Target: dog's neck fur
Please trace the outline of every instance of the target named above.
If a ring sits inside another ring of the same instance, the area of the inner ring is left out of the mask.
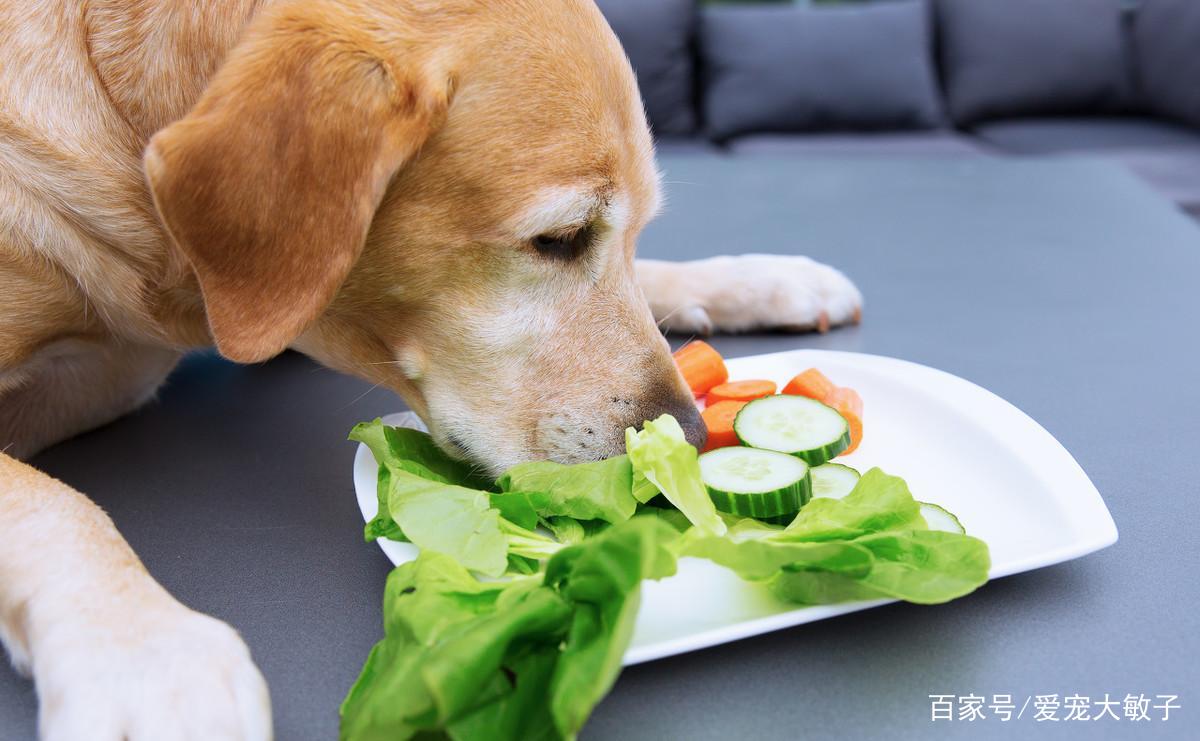
[[[82,7],[89,56],[108,99],[143,144],[155,132],[181,117],[190,109],[229,50],[236,44],[246,24],[258,9],[271,0],[224,0],[220,2],[197,2],[186,0],[93,0]]]
[[[212,3],[187,0],[92,0],[87,3],[0,4],[0,33],[5,39],[6,56],[24,62],[0,66],[0,287],[10,292],[54,284],[53,274],[66,277],[59,303],[80,308],[46,315],[41,328],[24,339],[0,338],[24,346],[3,348],[14,361],[62,338],[118,334],[131,341],[184,348],[212,344],[196,280],[158,221],[142,170],[142,154],[151,135],[188,112],[258,9],[272,0],[227,0]],[[107,285],[93,285],[84,279],[99,266],[114,279]],[[5,265],[19,262],[31,267],[7,274]],[[64,57],[63,48],[79,50]]]

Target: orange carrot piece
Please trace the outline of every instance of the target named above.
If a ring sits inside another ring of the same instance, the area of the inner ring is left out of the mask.
[[[838,388],[825,375],[815,368],[810,368],[794,377],[782,390],[782,394],[798,395],[823,401]]]
[[[707,404],[713,405],[722,401],[748,401],[774,394],[777,387],[774,382],[767,380],[746,380],[722,383],[709,390],[706,398]]]
[[[862,439],[863,431],[863,403],[859,394],[851,388],[839,387],[823,400],[825,404],[833,408],[846,419],[849,426],[851,441],[850,446],[842,455],[850,454],[856,450]]]
[[[720,354],[706,342],[697,340],[689,343],[675,352],[673,356],[676,364],[688,385],[696,396],[701,396],[715,386],[723,383],[728,380],[728,371]]]
[[[815,368],[810,368],[789,381],[781,393],[789,393],[793,396],[805,396],[821,402],[838,388],[825,375]]]
[[[748,402],[744,401],[729,400],[719,402],[708,407],[700,414],[707,428],[708,433],[707,442],[702,452],[724,447],[735,446],[740,444],[733,427],[734,420],[737,414]]]

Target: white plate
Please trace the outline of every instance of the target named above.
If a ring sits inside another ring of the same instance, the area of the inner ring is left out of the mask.
[[[857,452],[838,459],[863,471],[875,466],[906,479],[916,498],[937,503],[957,514],[969,533],[989,543],[994,578],[1066,561],[1111,545],[1117,538],[1116,526],[1094,485],[1067,450],[1034,420],[993,393],[953,375],[911,362],[873,355],[815,350],[798,350],[727,360],[732,379],[767,378],[782,385],[801,370],[816,366],[836,382],[856,389],[864,400],[865,435]],[[802,608],[775,600],[764,588],[743,581],[725,569],[705,560],[684,558],[674,577],[644,584],[642,604],[625,665],[635,664],[884,604],[891,600]],[[354,479],[359,505],[368,521],[376,512],[376,462],[366,446],[360,446],[355,460]],[[415,558],[415,545],[379,540],[385,554],[396,564]]]

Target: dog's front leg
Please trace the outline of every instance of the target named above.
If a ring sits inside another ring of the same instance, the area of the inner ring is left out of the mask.
[[[863,297],[852,282],[836,269],[801,256],[749,254],[740,256],[724,256],[685,262],[638,260],[636,264],[637,276],[656,320],[663,330],[707,335],[717,331],[740,332],[757,330],[826,331],[831,327],[860,321]]]
[[[272,734],[267,688],[241,639],[227,624],[185,608],[155,582],[100,508],[72,488],[0,452],[0,635],[18,669],[33,676],[39,696],[39,731],[44,741],[77,740],[266,739]]]

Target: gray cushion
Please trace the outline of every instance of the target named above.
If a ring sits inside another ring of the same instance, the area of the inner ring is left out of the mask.
[[[1045,154],[1063,152],[1100,152],[1117,150],[1194,149],[1200,153],[1200,131],[1164,121],[1145,118],[1083,118],[1017,119],[990,122],[976,126],[971,131],[983,141],[1005,152],[1025,154]]]
[[[736,138],[729,142],[729,150],[734,153],[768,153],[784,155],[841,155],[955,156],[983,154],[983,150],[969,137],[946,131],[924,131],[892,133],[757,135]]]
[[[1133,102],[1130,67],[1126,52],[1127,44],[1118,0],[937,0],[938,24],[947,101],[951,116],[960,125],[991,118],[1030,115],[1115,112],[1127,109]]]
[[[634,69],[652,129],[659,136],[689,135],[697,129],[694,101],[694,67],[692,49],[696,23],[696,0],[597,0],[597,4],[622,43]]]
[[[1200,0],[1142,0],[1142,5],[1136,17],[1134,39],[1136,47],[1135,58],[1146,105],[1154,112],[1200,127]]]
[[[909,0],[828,8],[774,6],[709,8],[701,15],[700,48],[705,74],[704,108],[707,130],[718,140],[745,133],[851,129],[911,129],[936,127],[942,119],[933,66],[927,4]]]

